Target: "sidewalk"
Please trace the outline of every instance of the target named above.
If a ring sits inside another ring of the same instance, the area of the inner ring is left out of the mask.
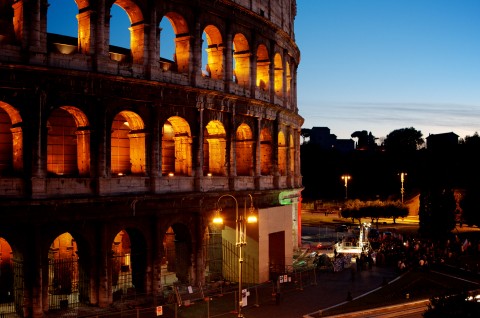
[[[281,301],[277,305],[272,298],[271,303],[262,304],[258,307],[251,306],[243,309],[242,311],[247,318],[262,318],[266,317],[277,318],[300,318],[311,313],[345,302],[349,293],[352,298],[358,297],[381,286],[384,282],[389,282],[399,275],[391,268],[374,267],[372,269],[359,272],[355,272],[354,280],[352,280],[352,274],[350,269],[346,269],[340,272],[326,272],[320,273],[317,277],[317,285],[306,286],[301,290],[289,291],[282,294]]]

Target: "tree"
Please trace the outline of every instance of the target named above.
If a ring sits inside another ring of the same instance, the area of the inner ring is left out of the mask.
[[[420,226],[419,231],[426,236],[441,237],[451,232],[455,227],[456,222],[455,218],[456,202],[454,196],[453,191],[449,189],[433,189],[431,190],[422,192],[420,196],[419,219],[419,224]]]
[[[469,188],[466,192],[460,201],[460,206],[462,210],[462,218],[465,223],[469,225],[475,225],[480,226],[480,213],[477,212],[480,211],[480,188]]]
[[[377,138],[373,136],[371,132],[369,133],[365,130],[361,131],[356,131],[350,135],[353,138],[358,138],[357,147],[355,147],[359,150],[372,150],[376,148],[376,145],[375,141]]]
[[[384,141],[384,146],[386,151],[398,153],[408,153],[415,152],[418,148],[424,144],[423,136],[421,132],[417,130],[412,127],[408,128],[404,128],[395,130],[389,133],[386,137]]]

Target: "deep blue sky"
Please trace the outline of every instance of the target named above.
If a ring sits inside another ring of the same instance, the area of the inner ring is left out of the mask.
[[[384,137],[394,129],[413,127],[422,131],[425,138],[429,133],[456,132],[461,138],[480,130],[480,0],[297,0],[297,16],[295,22],[296,41],[301,51],[301,61],[298,71],[298,104],[301,114],[305,119],[304,128],[327,126],[340,138],[348,138],[355,130],[367,130],[377,137]],[[77,36],[76,19],[77,10],[73,0],[50,0],[49,14],[48,32]],[[128,17],[124,11],[114,5],[111,24],[112,34],[110,44],[129,47]],[[169,24],[162,23],[162,40],[165,36],[172,44]],[[161,56],[171,59],[173,53],[172,48],[162,45]]]
[[[305,118],[304,129],[316,126],[326,126],[340,138],[349,138],[352,132],[359,130],[371,131],[374,136],[383,137],[396,128],[414,127],[425,135],[453,131],[461,137],[480,131],[480,0],[297,0],[298,10],[295,27],[296,39],[302,54],[298,75],[298,102],[301,115]]]

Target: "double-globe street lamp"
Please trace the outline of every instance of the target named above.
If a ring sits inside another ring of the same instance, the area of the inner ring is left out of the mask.
[[[351,178],[351,176],[347,174],[346,175],[342,175],[341,178],[345,183],[344,182],[345,190],[345,200],[349,199],[348,198],[348,182]]]
[[[404,201],[404,191],[405,193],[404,185],[405,177],[407,174],[408,173],[402,172],[398,175],[400,175],[401,187],[401,201],[403,205]]]
[[[236,245],[238,248],[238,264],[239,262],[238,275],[239,279],[238,280],[238,313],[237,317],[244,317],[241,311],[243,303],[242,280],[242,266],[243,264],[242,247],[246,245],[246,223],[257,223],[258,219],[255,214],[255,210],[253,206],[253,198],[249,193],[250,201],[250,206],[248,215],[247,217],[246,197],[244,203],[244,209],[243,213],[239,214],[238,203],[236,197],[230,194],[224,194],[218,198],[217,203],[217,208],[218,206],[221,199],[229,197],[235,201],[236,223]],[[220,214],[221,212],[221,208],[218,208],[212,223],[219,224],[223,224],[223,219]]]

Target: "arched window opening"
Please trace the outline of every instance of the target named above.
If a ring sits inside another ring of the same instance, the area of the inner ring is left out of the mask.
[[[262,128],[260,136],[260,141],[261,171],[261,175],[267,176],[269,175],[273,175],[272,153],[272,137],[268,128]]]
[[[66,0],[49,0],[49,5],[47,9],[47,27],[49,47],[53,52],[64,54],[71,54],[76,52],[79,45],[78,34],[89,34],[90,30],[90,25],[83,22],[79,31],[79,23],[77,20],[77,16],[79,13],[79,8],[74,0],[64,1]]]
[[[218,120],[210,121],[206,127],[204,134],[204,156],[203,171],[205,176],[209,174],[219,176],[226,176],[226,167],[225,169],[226,161],[226,132],[224,127],[222,123]]]
[[[49,249],[48,258],[49,263],[48,272],[48,302],[50,310],[61,309],[66,309],[74,307],[80,302],[79,290],[80,280],[79,272],[77,243],[70,233],[66,232],[55,238]]]
[[[294,139],[292,135],[293,134],[290,134],[289,141],[289,154],[290,156],[289,169],[292,175],[293,173],[294,175],[295,167],[295,148]]]
[[[182,175],[186,176],[191,175],[192,167],[192,163],[191,148],[192,140],[189,126],[187,121],[182,118],[177,116],[174,116],[169,118],[163,127],[162,138],[162,174],[165,175],[172,173],[176,175]]]
[[[78,174],[77,163],[77,152],[76,137],[75,133],[77,129],[74,119],[66,109],[58,108],[52,112],[47,122],[48,135],[47,136],[47,169],[48,173],[59,176],[68,175],[74,175]]]
[[[191,236],[187,227],[182,224],[176,223],[169,227],[166,231],[163,242],[164,252],[163,254],[161,271],[162,275],[162,282],[166,285],[170,285],[177,282],[184,283],[190,283],[192,279],[190,275],[192,265],[191,261],[192,257],[192,247]]]
[[[14,25],[15,22],[18,23],[18,17],[14,17],[15,13],[19,14],[18,13],[18,9],[16,13],[13,5],[14,0],[8,0],[0,2],[0,44],[9,44],[15,42],[15,30],[19,27]]]
[[[283,96],[283,64],[281,55],[277,53],[274,58],[274,84],[275,94],[278,96]]]
[[[23,262],[14,258],[13,250],[9,243],[4,238],[0,237],[0,312],[5,315],[8,314],[13,314],[17,313],[19,316],[23,316],[23,288],[24,284],[23,273]]]
[[[18,111],[8,104],[0,102],[0,176],[5,176],[17,174],[23,170],[23,140],[21,124],[21,119]]]
[[[207,77],[210,77],[214,79],[223,79],[224,65],[224,61],[223,54],[224,46],[222,38],[220,32],[216,27],[212,25],[208,25],[204,30],[202,38],[203,43],[202,44],[202,63],[202,74]],[[205,53],[206,55],[206,64],[205,61]]]
[[[145,174],[146,170],[145,163],[146,150],[145,145],[145,135],[143,122],[139,115],[131,111],[123,111],[116,115],[112,124],[111,145],[111,171],[113,175],[122,176],[132,174]]]
[[[160,24],[161,31],[160,40],[160,48],[161,68],[165,71],[169,70],[184,73],[188,72],[190,53],[190,36],[186,21],[181,15],[173,12],[170,12],[165,15]]]
[[[143,237],[138,231],[131,229],[122,229],[115,237],[112,244],[112,260],[111,264],[112,268],[112,285],[113,301],[120,301],[124,295],[132,295],[136,293],[145,291],[146,257],[146,243]]]
[[[248,125],[243,122],[238,128],[236,132],[236,167],[238,176],[254,176],[254,168],[253,163],[254,153],[253,144],[254,144],[252,131]]]
[[[263,91],[269,91],[269,85],[270,77],[269,72],[270,62],[266,46],[262,44],[263,45],[259,45],[257,52],[257,81],[256,85]]]
[[[250,88],[250,58],[251,54],[249,46],[248,41],[244,35],[239,33],[234,36],[233,43],[234,52],[233,57],[234,67],[233,65],[234,75],[234,82],[243,87],[244,88]]]
[[[278,165],[279,173],[281,176],[285,176],[287,171],[287,148],[286,141],[284,133],[281,130],[278,134]]]
[[[138,6],[131,0],[117,0],[111,8],[110,31],[110,58],[119,62],[130,62],[129,57],[130,55],[133,63],[139,64],[143,63],[145,42],[144,25],[142,12]]]
[[[60,176],[67,175],[74,175],[85,176],[89,175],[90,169],[90,133],[88,129],[88,121],[85,115],[79,109],[69,106],[63,106],[53,111],[48,120],[47,125],[48,130],[47,143],[47,169],[48,173]]]

